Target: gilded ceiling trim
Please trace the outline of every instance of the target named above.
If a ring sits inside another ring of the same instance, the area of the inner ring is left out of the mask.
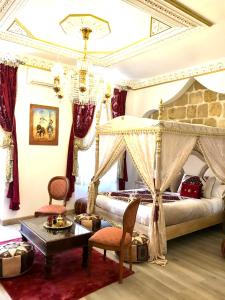
[[[190,28],[181,27],[179,28],[172,28],[150,38],[144,38],[128,46],[114,51],[106,54],[105,56],[100,58],[92,54],[99,54],[101,53],[95,52],[88,52],[93,63],[100,66],[109,66],[115,63],[128,59],[133,56],[140,54],[148,50],[152,47],[157,47],[158,43],[166,41],[169,38],[174,38],[179,34],[185,31],[191,31]],[[25,46],[34,48],[40,50],[46,51],[54,54],[68,57],[72,59],[78,59],[83,52],[79,51],[56,44],[39,39],[35,37],[31,38],[21,35],[7,31],[5,32],[0,32],[0,39],[19,44]],[[26,27],[23,25],[24,29]],[[101,54],[104,54],[103,51]]]
[[[142,9],[150,11],[153,17],[156,13],[158,18],[163,15],[168,18],[172,21],[183,26],[188,27],[193,27],[203,25],[205,25],[210,26],[214,24],[210,21],[201,16],[192,10],[183,5],[181,5],[178,1],[172,0],[123,0],[123,1],[133,5]]]
[[[196,12],[184,5],[179,2],[180,1],[174,0],[163,0],[166,2],[177,8],[185,13],[198,20],[204,24],[208,26],[212,26],[213,24],[214,23],[205,18]]]
[[[17,19],[15,19],[8,28],[7,31],[13,33],[18,34],[24,36],[30,37],[31,38],[35,38],[31,32]],[[22,30],[22,32],[26,33],[24,34],[18,33],[13,30],[13,26],[16,26],[14,25],[18,26],[18,28]]]
[[[150,37],[154,36],[163,32],[167,30],[171,29],[171,26],[170,26],[166,23],[159,20],[153,17],[151,17],[150,20]],[[159,31],[154,33],[154,24],[153,26],[154,21],[158,22],[160,24],[164,24],[162,25],[167,26],[161,30],[157,30]]]
[[[1,1],[0,4],[0,19],[4,16],[7,11],[8,11],[12,4],[16,2],[15,0],[4,0],[6,1]]]
[[[83,56],[83,50],[80,50],[64,46],[61,45],[56,43],[47,41],[39,38],[33,35],[26,26],[17,19],[15,19],[12,24],[8,27],[7,32],[14,33],[13,31],[10,31],[10,29],[14,22],[15,22],[27,33],[27,37],[29,37],[37,41],[42,42],[45,44],[50,45],[54,47],[57,47],[71,51],[75,53],[82,54]],[[103,54],[108,55],[114,54],[123,50],[129,48],[146,40],[149,39],[149,36],[140,39],[128,45],[115,50],[107,51],[87,51],[87,54],[90,55],[99,55]],[[21,34],[20,36],[22,37],[25,36]]]
[[[7,19],[7,17],[11,17],[15,15],[16,11],[26,2],[29,0],[4,0],[0,1],[0,20],[2,23],[3,19]]]

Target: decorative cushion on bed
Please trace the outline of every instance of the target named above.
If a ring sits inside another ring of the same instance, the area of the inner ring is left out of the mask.
[[[148,248],[149,239],[147,235],[136,232],[133,232],[132,239],[132,254],[131,256],[132,262],[142,262],[147,261],[149,257]],[[126,250],[124,260],[127,262],[129,262],[129,250]]]
[[[200,176],[196,176],[184,174],[182,181],[178,190],[178,191],[181,195],[182,196],[198,198],[202,198],[201,197],[210,199],[211,197],[213,187],[215,183],[216,179],[215,177],[204,176],[198,177]],[[199,197],[199,191],[201,192]],[[191,186],[188,185],[191,184]],[[194,184],[195,186],[192,185]],[[198,195],[198,196],[194,196],[197,195]]]
[[[83,213],[84,214],[80,214],[74,217],[74,221],[93,231],[96,231],[100,229],[101,225],[101,217],[97,215],[93,214]]]
[[[182,183],[181,191],[180,195],[185,197],[194,198],[200,199],[201,195],[201,185],[192,183],[184,183],[186,182]]]
[[[34,248],[30,243],[26,242],[9,242],[0,246],[0,278],[7,278],[17,276],[22,274],[28,271],[31,267],[33,263],[34,255]]]
[[[198,176],[184,175],[185,177],[184,176],[182,181],[180,195],[185,197],[196,198],[200,199],[202,191],[202,186],[203,186],[202,182]]]

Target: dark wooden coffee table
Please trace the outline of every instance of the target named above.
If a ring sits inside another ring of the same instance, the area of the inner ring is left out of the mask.
[[[51,275],[51,272],[53,260],[53,255],[61,252],[67,250],[77,247],[82,247],[83,249],[82,264],[84,267],[87,266],[88,253],[88,240],[92,233],[91,231],[84,227],[76,223],[73,223],[72,227],[68,229],[58,230],[47,230],[43,225],[47,218],[48,217],[38,217],[21,221],[21,227],[20,232],[23,239],[31,242],[45,257],[45,276],[48,277]]]

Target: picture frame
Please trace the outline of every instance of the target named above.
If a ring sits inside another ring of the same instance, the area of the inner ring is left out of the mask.
[[[59,108],[57,107],[48,106],[35,104],[30,104],[30,108],[29,139],[29,144],[32,145],[58,145],[59,110]]]

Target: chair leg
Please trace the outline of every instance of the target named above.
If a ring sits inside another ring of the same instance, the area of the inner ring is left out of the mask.
[[[132,270],[132,246],[130,246],[129,249],[129,268],[131,272]]]
[[[92,250],[92,245],[88,245],[88,264],[87,271],[89,277],[91,274],[91,264]]]
[[[123,270],[124,254],[124,249],[122,248],[120,252],[119,263],[119,281],[120,285],[122,283],[123,275]]]
[[[106,249],[104,249],[104,253],[103,258],[105,262],[106,259]]]

